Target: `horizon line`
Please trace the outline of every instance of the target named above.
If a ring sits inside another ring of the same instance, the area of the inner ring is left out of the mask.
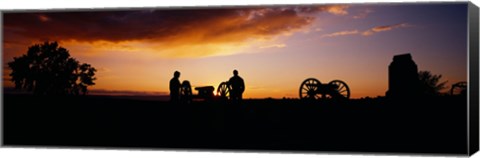
[[[147,91],[125,90],[119,90],[97,89],[89,89],[87,95],[96,96],[156,96],[160,97],[169,96],[169,92],[155,91]],[[14,87],[3,87],[3,93],[14,94],[27,94],[32,93],[24,90],[22,90],[17,89]],[[297,97],[288,97],[284,96],[282,97],[255,97],[243,98],[246,99],[300,99]],[[379,96],[365,96],[361,97],[351,98],[350,99],[374,98],[381,97],[385,97],[383,96],[377,95]],[[217,96],[215,93],[213,95]]]

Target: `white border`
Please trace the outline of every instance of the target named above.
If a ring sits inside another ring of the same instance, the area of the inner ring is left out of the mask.
[[[259,157],[276,158],[284,157],[309,158],[314,158],[332,157],[336,158],[359,157],[417,157],[424,158],[432,156],[417,156],[406,155],[400,156],[379,154],[377,155],[353,153],[356,155],[347,154],[315,154],[307,153],[303,154],[299,153],[265,153],[243,152],[234,152],[220,151],[216,152],[208,151],[201,152],[195,151],[156,151],[134,150],[76,149],[57,149],[35,148],[6,148],[0,148],[0,157],[50,157],[54,158],[74,157],[82,158],[89,157],[117,157],[121,158],[142,157],[153,157],[182,158],[189,157],[212,158],[236,157],[241,158],[255,158]],[[318,4],[337,3],[358,3],[393,2],[441,2],[447,0],[437,0],[433,1],[419,0],[345,0],[338,1],[334,0],[284,0],[280,1],[276,0],[252,0],[232,1],[210,0],[179,0],[164,2],[166,1],[138,0],[120,0],[110,1],[88,0],[70,0],[66,1],[50,0],[0,0],[0,10],[33,9],[58,9],[81,8],[124,8],[147,7],[184,6],[208,6],[243,5],[276,4],[310,4],[314,3]],[[480,0],[471,1],[478,6]],[[472,157],[480,158],[480,154],[477,154]],[[2,93],[0,88],[0,94]]]
[[[0,3],[0,10],[23,9],[41,9],[64,8],[64,9],[71,8],[98,8],[137,7],[145,7],[168,6],[213,6],[236,5],[249,5],[272,4],[310,4],[314,3],[318,4],[339,3],[367,3],[392,2],[396,3],[415,2],[466,2],[466,0],[284,0],[280,1],[276,0],[249,0],[235,1],[213,0],[186,0],[164,1],[140,0],[117,0],[113,1],[85,0],[70,0],[66,1],[52,0],[2,0]],[[480,0],[473,0],[474,3]]]

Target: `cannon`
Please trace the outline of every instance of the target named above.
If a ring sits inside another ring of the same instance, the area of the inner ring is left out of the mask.
[[[183,102],[188,103],[192,102],[193,99],[216,100],[225,100],[229,98],[230,87],[228,86],[227,82],[224,82],[220,83],[217,89],[217,95],[214,95],[214,89],[216,89],[212,86],[208,86],[196,87],[195,90],[198,91],[197,95],[193,95],[191,85],[189,81],[186,80],[182,82],[180,90],[180,100]]]
[[[309,78],[305,80],[304,80],[300,86],[299,92],[300,98],[301,99],[349,99],[350,95],[350,90],[347,84],[344,82],[340,80],[334,80],[330,82],[327,84],[323,84],[318,80],[314,78]]]
[[[220,83],[217,89],[217,96],[218,96],[222,99],[227,99],[229,98],[230,90],[230,86],[228,86],[228,82],[224,82]]]

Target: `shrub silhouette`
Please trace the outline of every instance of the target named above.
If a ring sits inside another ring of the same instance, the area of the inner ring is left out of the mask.
[[[421,85],[421,90],[423,94],[428,95],[440,95],[442,90],[446,89],[447,87],[445,86],[448,81],[440,82],[439,84],[440,78],[441,80],[442,75],[434,75],[429,71],[420,71],[419,70],[418,75]]]
[[[95,84],[94,82],[96,69],[90,65],[85,63],[81,64],[75,59],[71,57],[68,50],[59,46],[57,42],[48,42],[48,41],[41,44],[36,44],[29,47],[27,53],[19,57],[14,57],[14,61],[8,63],[8,65],[12,70],[11,74],[12,80],[15,84],[15,89],[23,89],[39,95],[61,95],[72,94],[79,95],[81,92],[84,96],[87,92],[87,87]]]

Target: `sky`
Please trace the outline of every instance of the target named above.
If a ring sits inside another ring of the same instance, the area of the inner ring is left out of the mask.
[[[16,57],[26,53],[29,46],[46,41],[58,41],[61,46],[69,50],[70,54],[82,63],[89,63],[98,70],[96,84],[88,89],[97,91],[132,92],[155,94],[168,94],[168,84],[175,70],[181,72],[180,80],[189,80],[192,86],[217,86],[231,77],[234,69],[238,70],[246,85],[245,98],[287,97],[298,98],[300,85],[306,78],[316,78],[324,84],[336,79],[344,81],[350,88],[352,98],[383,96],[388,88],[388,67],[394,55],[410,53],[420,70],[427,70],[440,75],[449,85],[461,81],[467,81],[467,3],[424,4],[420,3],[404,4],[364,4],[260,6],[221,8],[148,8],[124,10],[45,11],[25,12],[4,12],[2,29],[3,39],[3,87],[14,87],[8,75],[11,71],[6,64]]]

